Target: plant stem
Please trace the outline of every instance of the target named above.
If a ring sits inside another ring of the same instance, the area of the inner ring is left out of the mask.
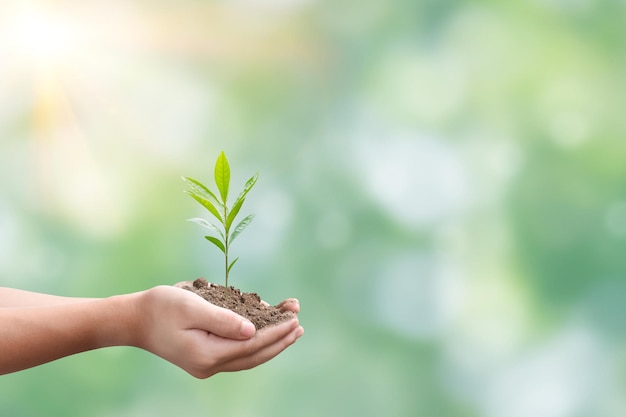
[[[228,278],[229,274],[228,267],[228,244],[229,246],[228,239],[228,234],[225,238],[225,283],[227,290],[228,288]]]
[[[225,258],[225,286],[228,294],[228,277],[229,273],[228,268],[228,260],[229,238],[229,229],[227,226],[228,213],[228,209],[225,200],[224,203],[224,229],[225,233],[224,240],[224,244],[225,252],[224,250]]]

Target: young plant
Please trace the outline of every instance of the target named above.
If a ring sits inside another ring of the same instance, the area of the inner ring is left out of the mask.
[[[254,218],[254,214],[249,215],[242,220],[233,228],[232,225],[242,206],[248,193],[256,183],[258,176],[258,172],[247,181],[242,192],[237,197],[230,208],[227,203],[229,194],[230,174],[230,167],[225,154],[222,150],[215,164],[214,177],[219,194],[219,198],[203,184],[198,181],[188,177],[182,177],[189,188],[186,192],[211,213],[215,219],[219,220],[219,227],[213,223],[202,218],[187,219],[215,233],[217,237],[208,235],[204,237],[222,251],[225,257],[225,285],[228,289],[228,280],[230,271],[239,258],[229,261],[229,248],[232,243]]]

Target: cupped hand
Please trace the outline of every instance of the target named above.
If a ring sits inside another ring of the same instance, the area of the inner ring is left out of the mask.
[[[197,378],[206,378],[220,372],[231,372],[253,368],[273,358],[295,342],[305,332],[296,318],[274,326],[269,326],[257,332],[248,320],[229,310],[213,305],[190,291],[178,288],[190,283],[185,282],[172,286],[159,286],[141,293],[138,310],[137,338],[135,345],[149,351],[178,366]],[[282,310],[300,312],[299,303],[294,299],[287,299],[279,305]]]

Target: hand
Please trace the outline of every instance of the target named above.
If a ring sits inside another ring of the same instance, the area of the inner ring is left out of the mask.
[[[257,332],[249,321],[231,311],[209,303],[193,293],[176,287],[159,286],[139,294],[139,320],[137,324],[137,339],[134,345],[149,351],[178,366],[197,378],[207,378],[220,372],[230,372],[253,368],[273,358],[297,340],[304,332],[296,318],[275,326],[269,326]],[[299,313],[299,303],[294,299],[289,299],[278,305],[283,309]]]

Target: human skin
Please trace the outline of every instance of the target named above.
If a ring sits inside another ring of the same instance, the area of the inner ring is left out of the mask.
[[[105,298],[75,298],[55,296],[0,287],[0,375],[18,371],[88,350],[114,346],[132,346],[146,350],[176,365],[196,378],[207,378],[220,372],[231,372],[253,368],[273,358],[297,340],[304,333],[297,318],[257,331],[249,321],[231,311],[208,303],[196,294],[174,286],[159,286],[144,291]],[[279,305],[282,309],[299,312],[299,303],[294,299],[288,299]]]

